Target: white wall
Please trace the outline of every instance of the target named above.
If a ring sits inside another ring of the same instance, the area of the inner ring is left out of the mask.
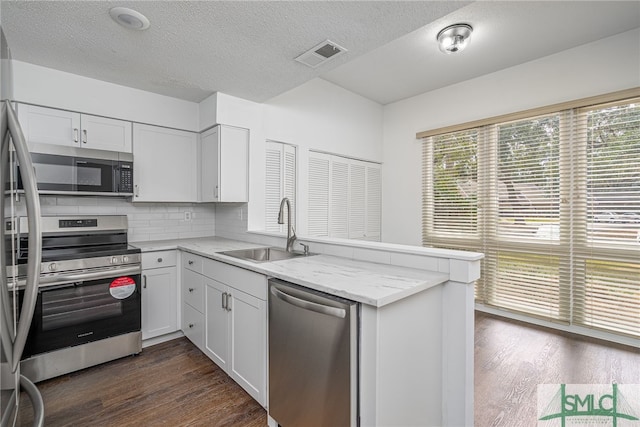
[[[193,131],[199,131],[199,116],[197,103],[182,100],[73,74],[13,60],[13,99],[17,101],[133,121]]]
[[[264,104],[263,118],[264,124],[264,139],[288,143],[298,146],[298,212],[305,214],[298,215],[297,222],[299,234],[305,234],[307,225],[306,215],[308,183],[306,178],[308,174],[308,150],[324,151],[361,159],[382,162],[382,105],[321,79],[314,79],[285,93],[271,99]],[[250,202],[249,229],[264,229],[264,165],[259,176],[252,176],[251,184],[262,192],[263,201],[259,207]],[[259,218],[252,216],[259,213]],[[260,149],[264,152],[264,146]]]
[[[640,30],[636,29],[556,54],[388,105],[384,107],[383,166],[383,226],[382,241],[421,246],[421,145],[414,135],[418,132],[524,110],[607,93],[640,86]]]

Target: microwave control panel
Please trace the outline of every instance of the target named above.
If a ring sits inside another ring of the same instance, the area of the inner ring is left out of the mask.
[[[129,162],[121,162],[119,169],[120,173],[119,186],[119,193],[133,193],[133,164]]]

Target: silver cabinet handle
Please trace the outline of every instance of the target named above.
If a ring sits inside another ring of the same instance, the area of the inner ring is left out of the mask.
[[[214,189],[214,198],[218,199],[216,198],[218,198],[218,188],[220,188],[216,185]]]
[[[147,276],[145,275],[143,275],[143,288],[145,288],[146,290],[147,286]]]
[[[157,259],[158,264],[159,263],[163,262],[163,257],[162,259],[161,257]]]
[[[135,197],[139,197],[139,186],[137,184],[134,186],[135,190]]]
[[[191,294],[194,290],[194,288],[189,288],[188,290]]]
[[[78,132],[79,132],[78,128],[74,128],[73,130],[74,136],[73,140],[77,143],[78,141]]]
[[[227,308],[227,302],[228,302],[227,298],[228,294],[225,292],[223,293],[222,294],[222,308],[226,310]]]
[[[274,287],[271,287],[271,293],[279,299],[290,304],[298,307],[304,309],[340,318],[345,318],[346,314],[346,310],[339,308],[324,305],[302,299],[288,294]]]
[[[227,294],[227,304],[226,308],[228,312],[232,311],[232,303],[231,305],[232,300],[232,296],[229,292],[229,294]]]
[[[193,265],[194,263],[194,261],[193,260],[189,260],[188,263],[189,265]]]
[[[83,138],[82,136],[82,141],[85,145],[87,142],[87,131],[88,130],[84,129],[82,130]]]
[[[189,328],[193,328],[195,325],[192,323],[191,322],[188,326]]]

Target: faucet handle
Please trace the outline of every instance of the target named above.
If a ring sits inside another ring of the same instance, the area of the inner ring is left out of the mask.
[[[303,243],[299,242],[301,243],[299,243],[302,247],[303,245],[304,253],[305,256],[309,254],[309,245],[307,245]]]

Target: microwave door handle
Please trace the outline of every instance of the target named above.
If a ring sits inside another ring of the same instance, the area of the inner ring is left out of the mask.
[[[13,349],[12,370],[16,372],[24,349],[35,309],[39,284],[42,244],[40,204],[35,174],[33,172],[33,166],[26,142],[15,113],[9,102],[5,100],[8,129],[14,142],[15,150],[19,164],[24,166],[21,170],[27,213],[29,230],[28,241],[29,249],[27,261],[27,275],[23,302]]]

